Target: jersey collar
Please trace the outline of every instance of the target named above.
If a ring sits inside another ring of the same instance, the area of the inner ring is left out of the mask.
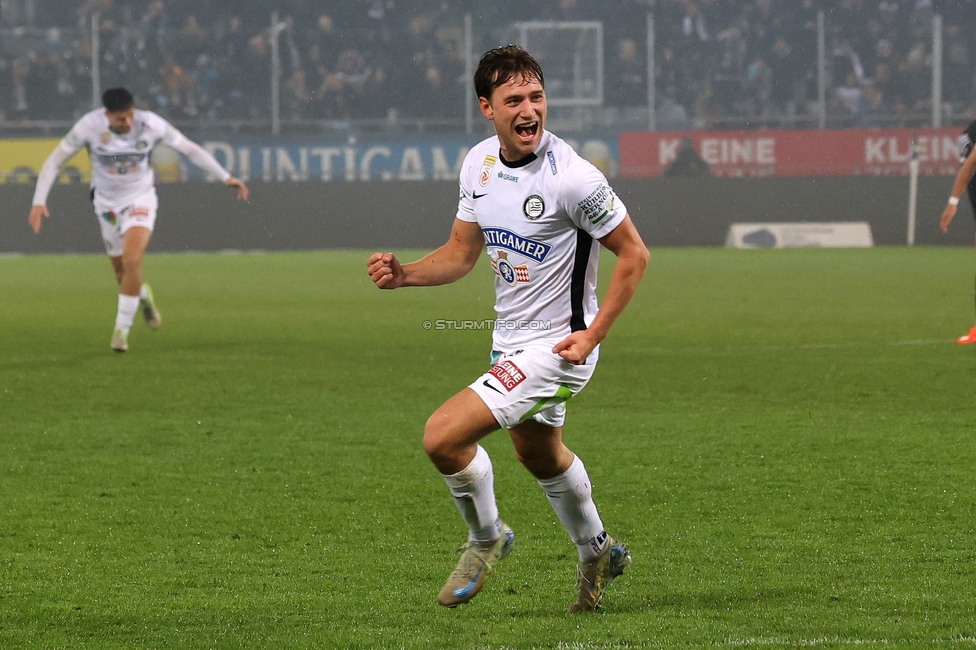
[[[521,168],[529,164],[538,159],[540,153],[548,147],[550,136],[549,132],[544,130],[539,146],[535,151],[516,161],[510,161],[506,160],[499,149],[499,161],[506,167],[513,169]]]

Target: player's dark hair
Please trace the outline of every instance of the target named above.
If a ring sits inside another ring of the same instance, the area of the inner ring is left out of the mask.
[[[506,83],[511,79],[519,77],[528,81],[538,80],[544,89],[545,84],[542,69],[538,62],[526,51],[519,46],[514,44],[490,50],[483,55],[474,76],[475,89],[478,97],[490,98],[494,89]]]
[[[102,95],[103,106],[110,112],[120,112],[128,110],[134,106],[134,96],[124,87],[119,86],[106,89]]]

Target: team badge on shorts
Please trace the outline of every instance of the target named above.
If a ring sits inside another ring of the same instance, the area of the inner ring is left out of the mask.
[[[492,155],[487,155],[483,163],[479,177],[479,182],[482,187],[487,186],[491,176],[491,171],[498,159]]]
[[[526,218],[533,221],[541,217],[545,210],[545,204],[541,196],[533,194],[528,197],[523,204],[523,212]]]
[[[504,360],[491,368],[489,374],[496,378],[506,391],[510,392],[522,382],[527,376],[511,360]]]
[[[117,225],[117,216],[114,211],[106,211],[101,214],[102,218],[108,223],[113,226]]]

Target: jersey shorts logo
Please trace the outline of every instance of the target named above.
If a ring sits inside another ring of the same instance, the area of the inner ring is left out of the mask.
[[[129,212],[129,216],[133,218],[145,218],[149,216],[149,209],[145,207],[133,207]]]
[[[492,155],[487,155],[483,163],[479,177],[479,183],[482,187],[486,187],[491,177],[491,171],[498,158]]]
[[[483,235],[487,247],[499,248],[522,255],[540,263],[546,259],[552,250],[552,246],[547,244],[523,237],[518,234],[506,229],[490,227],[491,228],[483,228]]]
[[[523,212],[526,218],[533,221],[541,217],[545,210],[545,204],[541,196],[537,195],[530,195],[525,201],[523,205]]]
[[[606,218],[609,213],[613,210],[616,197],[611,188],[606,185],[600,185],[588,196],[577,205],[585,217],[590,220],[592,224],[597,225]]]
[[[117,216],[114,211],[106,211],[101,214],[102,218],[108,223],[113,226],[117,225]]]
[[[496,378],[506,391],[510,392],[526,379],[526,375],[513,362],[506,360],[490,368],[489,374]]]

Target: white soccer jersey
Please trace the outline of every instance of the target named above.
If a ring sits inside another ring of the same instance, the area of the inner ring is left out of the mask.
[[[162,117],[150,111],[135,109],[133,125],[128,134],[119,134],[111,131],[105,109],[101,108],[85,114],[72,128],[52,155],[54,169],[43,169],[39,176],[33,204],[44,205],[55,178],[57,167],[84,146],[88,149],[92,167],[92,186],[103,201],[112,205],[124,205],[138,197],[154,190],[154,173],[149,161],[150,153],[159,141],[187,155],[222,181],[226,181],[231,176],[213,157],[193,143]]]
[[[513,164],[501,160],[498,136],[489,137],[471,149],[461,167],[458,218],[481,226],[495,278],[497,320],[493,334],[493,348],[510,353],[531,343],[553,345],[573,332],[589,326],[599,309],[596,293],[599,241],[623,221],[628,212],[601,172],[555,135],[545,131],[535,155]],[[596,361],[595,353],[588,362]]]

